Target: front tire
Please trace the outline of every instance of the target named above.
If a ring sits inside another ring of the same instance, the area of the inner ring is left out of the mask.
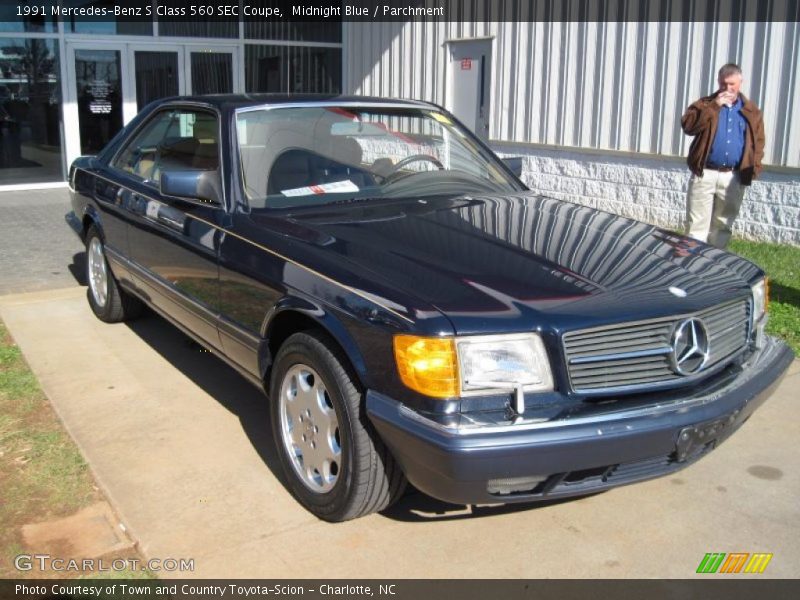
[[[406,481],[401,470],[370,424],[365,412],[361,393],[345,366],[346,362],[333,342],[320,332],[310,331],[292,335],[284,343],[277,354],[271,375],[270,400],[273,433],[281,462],[292,493],[311,512],[322,519],[333,522],[345,521],[382,510],[397,500],[405,489]]]
[[[138,317],[142,313],[143,305],[140,300],[128,294],[122,290],[110,269],[105,254],[105,249],[103,240],[97,228],[91,225],[86,235],[86,274],[88,285],[87,296],[90,307],[96,316],[101,320],[108,323],[120,322]]]

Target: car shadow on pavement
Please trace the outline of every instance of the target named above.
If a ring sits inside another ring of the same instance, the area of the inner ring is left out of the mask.
[[[208,350],[188,337],[161,317],[149,312],[144,317],[126,324],[133,332],[171,364],[229,411],[239,417],[242,428],[261,459],[280,483],[288,489],[271,435],[271,425],[267,398],[237,372]]]
[[[67,266],[70,273],[80,286],[87,286],[88,284],[86,277],[86,252],[80,252],[73,255],[72,263]]]
[[[380,513],[384,517],[403,522],[427,522],[446,521],[490,517],[542,509],[569,502],[576,502],[604,492],[597,492],[580,496],[542,501],[492,505],[463,505],[447,503],[433,498],[411,487],[408,492],[394,505]]]

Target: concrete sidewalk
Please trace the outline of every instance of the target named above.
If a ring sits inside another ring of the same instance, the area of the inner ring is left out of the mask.
[[[762,577],[796,577],[800,553],[800,465],[800,407],[796,390],[800,384],[800,364],[796,361],[776,394],[738,433],[709,456],[676,475],[577,500],[541,505],[472,508],[448,505],[413,492],[387,513],[333,526],[317,520],[296,503],[281,483],[280,467],[272,446],[265,398],[230,369],[159,318],[151,316],[129,325],[105,325],[93,317],[86,303],[85,288],[73,288],[0,297],[0,314],[111,502],[148,558],[194,558],[196,577],[310,577],[319,578],[446,577],[527,578],[550,577],[691,577],[706,552],[771,552],[775,555]]]

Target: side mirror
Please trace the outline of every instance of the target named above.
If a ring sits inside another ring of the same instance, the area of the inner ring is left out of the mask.
[[[506,157],[501,159],[505,164],[513,173],[513,174],[519,178],[522,174],[522,164],[523,160],[522,157]]]
[[[180,171],[162,171],[160,177],[160,191],[162,195],[204,206],[222,206],[221,181],[217,170],[182,170]]]

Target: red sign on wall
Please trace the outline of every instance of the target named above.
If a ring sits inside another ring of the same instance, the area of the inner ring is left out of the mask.
[[[465,58],[461,60],[461,69],[464,70],[471,70],[472,66],[472,59],[470,58]]]

